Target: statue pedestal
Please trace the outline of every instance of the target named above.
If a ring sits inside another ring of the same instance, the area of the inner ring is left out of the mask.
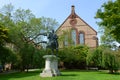
[[[45,58],[45,68],[41,74],[40,72],[40,76],[43,77],[48,77],[59,76],[60,74],[60,73],[58,69],[58,57],[57,57],[54,55],[46,55],[42,57]]]

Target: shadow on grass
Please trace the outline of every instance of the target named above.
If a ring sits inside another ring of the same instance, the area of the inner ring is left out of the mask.
[[[0,80],[8,80],[12,78],[22,78],[31,76],[35,76],[39,74],[40,74],[41,71],[39,70],[35,71],[25,72],[18,72],[6,74],[0,74]]]
[[[78,76],[75,74],[63,74],[60,76]]]
[[[98,72],[98,70],[83,70],[77,69],[73,69],[71,70],[60,70],[63,72]]]
[[[109,71],[107,70],[101,70],[97,71],[100,73],[97,74],[101,74],[114,75],[119,75],[120,77],[120,72],[113,73],[109,73]]]

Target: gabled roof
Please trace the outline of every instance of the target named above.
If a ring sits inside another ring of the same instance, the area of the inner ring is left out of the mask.
[[[94,31],[95,31],[96,35],[98,33],[88,24],[81,18],[75,13],[74,5],[72,5],[71,8],[71,13],[65,20],[58,28],[56,31],[57,32],[68,19],[78,18],[82,21]]]

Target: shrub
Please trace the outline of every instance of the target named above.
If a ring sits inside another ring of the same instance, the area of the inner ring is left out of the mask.
[[[87,55],[86,61],[88,66],[101,67],[105,69],[108,69],[110,73],[113,73],[118,71],[120,67],[120,50],[118,50],[114,51],[109,48],[108,48],[99,47],[93,51]]]
[[[75,47],[73,46],[64,48],[59,50],[59,56],[61,61],[64,62],[64,67],[70,69],[85,69],[86,65],[86,59],[88,52],[88,47],[87,46],[83,46],[80,45],[76,46]]]
[[[102,60],[103,58],[102,62],[102,66],[106,68],[107,69],[109,69],[109,72],[112,73],[117,72],[120,67],[120,55],[119,51],[113,51],[109,49],[107,49],[103,51],[103,56]]]
[[[87,65],[91,67],[101,67],[102,61],[102,53],[103,51],[101,47],[100,47],[98,48],[97,48],[93,50],[91,50],[87,56],[86,61]]]

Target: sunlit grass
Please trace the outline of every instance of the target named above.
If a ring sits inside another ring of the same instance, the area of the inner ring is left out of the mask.
[[[118,74],[108,74],[108,73],[104,71],[100,72],[102,71],[89,71],[75,70],[69,70],[61,71],[62,75],[57,77],[53,77],[43,78],[39,76],[41,72],[40,70],[35,70],[37,71],[29,71],[28,73],[24,72],[11,73],[7,74],[0,74],[0,80],[120,80],[120,75]]]

